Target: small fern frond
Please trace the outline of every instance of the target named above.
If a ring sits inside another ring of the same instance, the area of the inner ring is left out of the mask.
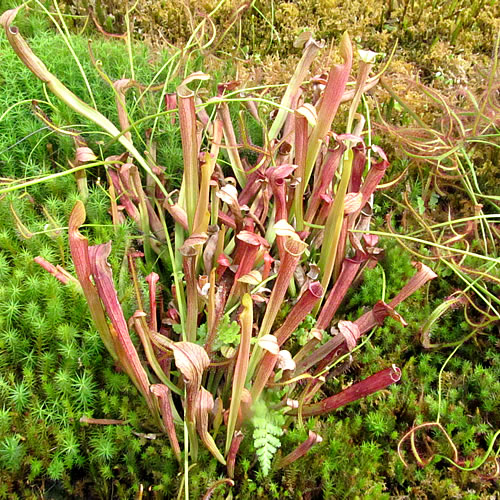
[[[263,401],[255,405],[255,413],[252,422],[254,427],[253,436],[256,453],[263,475],[267,476],[271,469],[271,463],[276,452],[281,445],[280,437],[283,433],[284,418],[282,414],[276,411],[269,410]]]

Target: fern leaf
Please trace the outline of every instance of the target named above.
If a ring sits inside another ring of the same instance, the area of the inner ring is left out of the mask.
[[[265,403],[261,402],[255,407],[255,414],[252,421],[254,427],[253,436],[256,453],[263,475],[266,477],[271,469],[271,463],[276,452],[281,445],[280,437],[283,433],[282,427],[284,422],[284,418],[282,414],[278,412],[274,412],[267,409]]]

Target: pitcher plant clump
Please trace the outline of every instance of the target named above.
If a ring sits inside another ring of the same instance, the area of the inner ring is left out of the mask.
[[[13,23],[18,9],[5,12],[0,19],[8,39],[21,60],[59,100],[90,121],[123,147],[124,152],[103,158],[89,147],[82,134],[75,134],[75,154],[70,173],[75,173],[82,201],[76,201],[69,220],[68,237],[76,277],[41,257],[35,261],[64,283],[70,282],[85,296],[96,328],[116,364],[126,373],[145,400],[156,427],[167,435],[176,458],[183,464],[186,495],[188,490],[189,460],[197,461],[199,442],[227,469],[228,483],[232,484],[239,446],[252,439],[264,475],[269,472],[284,429],[302,425],[302,418],[326,414],[399,381],[402,370],[388,362],[385,368],[333,395],[329,380],[341,371],[369,333],[388,317],[406,325],[396,307],[437,275],[423,263],[415,263],[416,273],[391,300],[368,304],[365,313],[352,322],[335,316],[345,296],[366,270],[375,267],[381,254],[377,236],[370,234],[373,196],[390,164],[383,150],[370,142],[365,117],[357,112],[364,92],[376,85],[380,75],[371,76],[373,53],[361,50],[357,78],[349,82],[354,55],[347,32],[340,39],[341,64],[334,65],[326,76],[305,82],[311,64],[322,45],[308,32],[299,38],[304,53],[278,105],[254,89],[238,89],[238,81],[219,84],[211,98],[204,87],[211,77],[201,71],[188,76],[173,95],[161,90],[162,107],[156,118],[177,121],[181,132],[184,170],[180,190],[170,191],[165,180],[165,167],[157,163],[154,129],[148,131],[145,141],[134,136],[128,113],[127,90],[146,88],[132,79],[111,82],[118,109],[119,127],[69,90],[32,51]],[[132,315],[125,315],[108,260],[113,242],[91,245],[83,233],[87,179],[79,173],[98,166],[105,169],[112,221],[117,228],[129,218],[137,227],[136,245],[128,251],[126,265],[135,290],[137,309]],[[276,469],[286,467],[307,453],[322,438],[312,430],[305,442],[273,464]],[[331,127],[339,107],[348,102],[349,112],[345,130],[334,132]],[[248,122],[260,125],[261,137],[249,137]],[[294,334],[305,322],[309,325],[300,345]]]

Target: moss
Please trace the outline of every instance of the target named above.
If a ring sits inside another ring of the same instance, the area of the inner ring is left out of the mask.
[[[402,61],[413,61],[414,72],[422,72],[429,76],[444,68],[448,71],[449,63],[457,67],[458,73],[470,71],[467,61],[490,55],[497,31],[498,5],[495,1],[455,2],[452,7],[448,2],[432,2],[421,0],[415,2],[367,3],[355,0],[300,0],[293,2],[282,0],[246,2],[236,0],[224,2],[212,18],[219,35],[229,29],[222,44],[216,44],[217,49],[242,59],[249,58],[250,65],[245,64],[248,71],[265,56],[279,54],[280,60],[292,56],[296,62],[299,55],[293,48],[294,39],[303,30],[312,29],[329,44],[338,38],[343,31],[348,30],[354,40],[364,48],[387,53],[398,38],[402,50],[395,57]],[[168,43],[182,45],[187,41],[194,27],[209,15],[216,2],[197,2],[176,0],[169,2],[156,1],[139,3],[131,14],[137,34],[153,45]],[[124,17],[126,6],[118,2],[97,3],[96,10],[101,23],[112,22],[115,30],[121,32],[125,30]],[[68,12],[85,15],[87,3],[78,1],[63,2]],[[206,42],[212,34],[212,28],[206,28],[200,32]],[[231,24],[237,11],[242,22]],[[288,75],[272,82],[279,83],[287,80]],[[429,57],[429,45],[433,55]],[[265,65],[261,70],[267,73]],[[263,81],[273,81],[270,77]]]
[[[2,110],[8,110],[2,121],[0,132],[0,165],[3,177],[26,177],[45,176],[57,170],[67,168],[68,160],[74,157],[73,140],[69,137],[54,133],[34,115],[30,102],[34,99],[40,101],[40,107],[58,127],[71,127],[80,132],[93,150],[97,152],[102,151],[104,156],[112,155],[118,151],[115,145],[107,143],[106,137],[100,133],[86,134],[96,126],[77,116],[71,109],[52,99],[52,106],[47,106],[42,84],[21,63],[2,34],[0,38],[0,49],[4,55],[0,69],[0,80],[3,84],[0,99]],[[118,123],[117,110],[109,84],[103,80],[91,62],[88,52],[88,40],[81,36],[70,36],[69,40],[88,80],[92,93],[91,97],[79,68],[64,41],[59,35],[44,31],[35,33],[29,42],[34,52],[42,58],[50,70],[59,77],[68,88],[85,101],[91,103],[94,98],[98,109],[115,123]],[[171,54],[167,52],[157,52],[154,63],[150,63],[151,51],[143,44],[133,44],[133,61],[136,79],[141,82],[152,82],[155,75],[158,82],[168,81],[167,91],[171,91],[180,80],[179,74],[171,74],[171,66],[165,64]],[[102,71],[113,81],[122,78],[125,70],[130,75],[130,67],[126,46],[122,43],[97,37],[92,44],[93,57],[102,62]],[[174,179],[182,165],[180,154],[180,134],[174,132],[166,119],[160,119],[156,137],[163,144],[158,150],[158,162],[166,167],[166,173]],[[157,102],[147,95],[138,103],[138,91],[130,90],[127,97],[130,122],[143,119],[136,131],[144,137],[146,129],[152,126],[154,119],[146,117],[157,112]],[[69,190],[74,180],[70,177],[52,183],[49,191],[59,190],[59,195]],[[42,200],[46,183],[31,187],[30,194]],[[105,176],[104,169],[96,169],[88,174],[91,180]],[[19,14],[19,19],[23,24],[23,15]]]

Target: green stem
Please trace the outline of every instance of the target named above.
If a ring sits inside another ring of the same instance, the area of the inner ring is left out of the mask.
[[[321,284],[326,291],[332,276],[337,255],[337,251],[339,244],[342,226],[344,218],[344,201],[351,175],[353,156],[352,150],[348,144],[348,148],[344,155],[342,161],[342,177],[335,196],[334,202],[327,219],[325,226],[325,233],[319,263],[322,274]],[[322,302],[320,298],[314,310],[316,314],[318,312]]]

